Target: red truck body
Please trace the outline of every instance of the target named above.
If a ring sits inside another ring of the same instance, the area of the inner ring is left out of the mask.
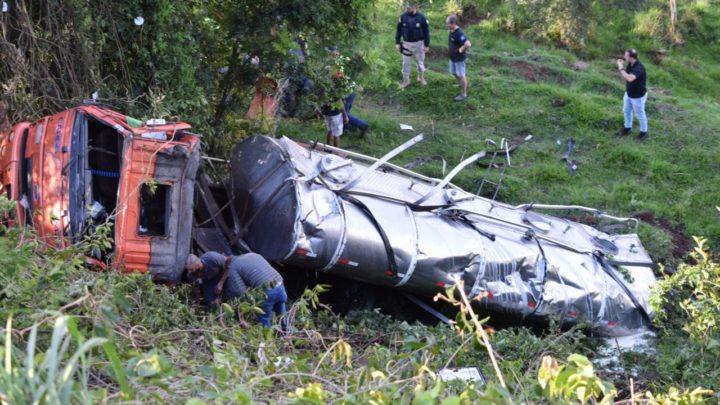
[[[159,281],[179,281],[191,244],[194,182],[199,163],[199,137],[189,132],[190,125],[180,122],[149,125],[104,107],[89,105],[73,108],[41,119],[33,123],[19,123],[0,135],[0,192],[16,202],[16,210],[5,221],[22,226],[33,226],[39,238],[51,246],[63,247],[82,239],[92,227],[109,222],[113,229],[114,251],[95,254],[101,259],[112,257],[113,266],[123,271],[149,272]]]

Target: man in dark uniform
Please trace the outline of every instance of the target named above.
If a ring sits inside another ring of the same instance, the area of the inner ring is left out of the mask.
[[[448,48],[450,61],[449,68],[450,73],[454,75],[460,84],[461,94],[453,99],[456,101],[463,101],[467,99],[467,92],[468,84],[466,74],[466,51],[471,47],[471,43],[467,38],[465,34],[460,28],[458,24],[458,19],[456,15],[449,15],[446,20],[446,24],[449,30]]]
[[[397,24],[395,41],[397,50],[403,52],[403,66],[402,71],[403,77],[402,88],[406,88],[410,83],[410,76],[412,68],[412,60],[415,59],[417,65],[418,75],[417,79],[422,85],[426,85],[427,83],[424,77],[425,66],[424,65],[425,53],[429,50],[430,40],[429,24],[427,19],[423,14],[419,13],[417,5],[412,4],[407,7],[406,12],[401,15]]]
[[[643,140],[647,138],[648,134],[648,122],[645,110],[645,105],[647,98],[647,85],[646,72],[644,66],[638,59],[638,52],[634,49],[628,49],[624,55],[624,59],[617,59],[617,65],[618,69],[626,83],[626,90],[623,100],[624,126],[619,133],[621,135],[628,135],[631,131],[633,120],[633,112],[636,114],[640,124],[639,140]]]
[[[249,253],[238,256],[226,256],[216,252],[207,252],[200,257],[190,254],[187,259],[185,267],[191,277],[202,280],[202,287],[205,304],[209,305],[219,302],[221,298],[226,300],[242,296],[248,288],[264,288],[267,297],[261,305],[264,314],[258,314],[259,322],[265,327],[270,327],[272,314],[282,317],[286,309],[287,294],[283,285],[283,278],[261,255],[254,253]]]

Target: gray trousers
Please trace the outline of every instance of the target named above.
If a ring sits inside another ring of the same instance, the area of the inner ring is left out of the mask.
[[[409,81],[410,76],[412,69],[413,58],[417,65],[418,74],[425,72],[424,59],[425,61],[424,41],[408,42],[403,41],[402,46],[412,52],[412,56],[407,56],[403,54],[403,65],[402,72],[404,81]]]

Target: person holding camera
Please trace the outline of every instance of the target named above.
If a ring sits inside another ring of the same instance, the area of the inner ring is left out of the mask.
[[[645,105],[648,93],[647,88],[647,79],[644,65],[638,59],[638,52],[634,49],[628,49],[624,54],[624,58],[617,60],[617,68],[625,81],[626,89],[623,99],[624,127],[619,131],[619,135],[624,136],[629,135],[631,131],[633,122],[633,113],[637,116],[640,126],[640,130],[638,136],[639,141],[647,138],[648,134],[648,120],[645,111]]]

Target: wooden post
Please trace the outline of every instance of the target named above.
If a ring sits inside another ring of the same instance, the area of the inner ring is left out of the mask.
[[[673,36],[673,39],[675,39],[677,18],[677,9],[676,0],[670,0],[670,32]]]

